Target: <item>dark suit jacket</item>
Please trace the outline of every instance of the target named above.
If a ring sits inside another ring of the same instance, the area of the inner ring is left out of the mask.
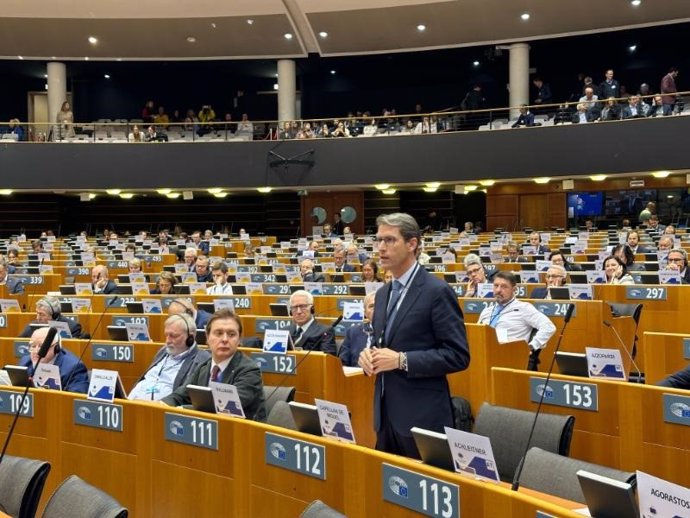
[[[303,276],[303,281],[306,282],[325,282],[325,277],[323,273],[317,272],[310,272]]]
[[[671,375],[657,383],[657,385],[667,387],[677,388],[682,389],[690,389],[690,366],[687,367]]]
[[[345,262],[342,266],[341,272],[353,272],[355,271],[355,267],[353,265],[346,263]],[[336,271],[338,271],[337,266],[336,267]]]
[[[237,389],[246,418],[259,421],[266,421],[266,412],[261,371],[256,363],[238,351],[234,356],[222,374],[221,382],[234,385]],[[203,386],[208,386],[212,362],[211,357],[204,362],[198,365],[189,377],[187,384]],[[191,403],[185,385],[175,390],[160,401],[172,406],[179,406]]]
[[[545,299],[548,293],[548,289],[545,287],[538,287],[533,289],[531,293],[529,298],[534,299]]]
[[[61,315],[58,318],[54,319],[56,321],[65,322],[69,325],[70,332],[73,338],[82,338],[82,329],[80,323],[76,321],[73,321]],[[27,338],[31,336],[34,330],[31,327],[31,323],[37,324],[39,321],[33,320],[24,328],[22,332],[19,336],[25,338]]]
[[[85,366],[74,354],[69,351],[63,349],[55,355],[54,363],[59,369],[61,380],[62,390],[65,391],[81,393],[87,393],[89,385],[89,380],[87,370]],[[25,355],[20,362],[21,366],[29,367],[31,373],[33,374],[32,364],[30,355]]]
[[[453,426],[453,415],[446,374],[463,370],[468,366],[470,359],[463,316],[455,294],[447,283],[435,277],[419,266],[400,305],[389,335],[389,348],[407,353],[408,371],[394,370],[377,375],[374,399],[374,424],[377,431],[381,428],[382,404],[385,398],[386,414],[397,433],[404,436],[411,436],[410,429],[416,426],[441,433],[444,426]],[[386,309],[391,289],[389,283],[376,292],[373,328],[375,339],[383,335],[386,318]]]
[[[343,365],[355,367],[358,366],[358,359],[361,352],[366,346],[368,336],[364,331],[366,324],[362,323],[350,327],[346,332],[345,338],[338,352],[338,356],[339,356]]]
[[[184,360],[181,365],[177,375],[173,383],[173,391],[190,383],[189,379],[196,368],[210,358],[210,353],[206,350],[201,350],[197,345]],[[162,361],[167,354],[166,348],[164,345],[156,354],[152,362],[138,381],[144,380],[145,373],[153,368]]]
[[[198,310],[197,313],[195,321],[198,330],[199,329],[204,329],[205,331],[206,325],[211,316],[211,314],[203,310]]]
[[[315,350],[334,355],[336,355],[336,348],[334,332],[330,328],[315,321],[314,321],[302,335],[301,339],[296,343],[296,347],[300,347],[304,350]],[[289,327],[290,336],[294,336],[296,329],[294,322]],[[318,345],[317,343],[323,335],[324,337]]]

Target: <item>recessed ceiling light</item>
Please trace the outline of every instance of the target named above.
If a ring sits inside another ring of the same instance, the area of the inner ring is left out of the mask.
[[[211,23],[211,26],[214,30],[217,26],[216,23]]]
[[[608,177],[604,174],[597,174],[599,175],[594,175],[590,176],[590,179],[593,181],[598,182],[603,181]]]
[[[122,58],[117,58],[116,61],[121,62],[122,60]]]
[[[161,189],[157,189],[157,193],[164,195],[170,194],[172,191],[172,189],[168,188],[159,188]]]
[[[48,78],[48,74],[44,74],[44,78]]]
[[[425,184],[427,188],[439,188],[441,184],[440,182],[430,182]]]
[[[230,193],[224,192],[219,192],[212,194],[217,198],[224,198]]]
[[[254,20],[252,19],[247,19],[247,24],[252,25],[254,24]]]
[[[13,191],[9,189],[0,189],[0,195],[7,196],[7,195],[11,195]]]
[[[19,61],[20,60],[23,60],[24,59],[23,56],[18,56]]]
[[[494,185],[495,184],[495,180],[484,180],[480,181],[480,183],[482,186],[489,187]]]
[[[669,171],[658,171],[653,173],[653,177],[658,178],[666,178],[672,173]]]
[[[333,75],[335,75],[336,74],[336,70],[330,70],[330,74]]]
[[[106,192],[107,194],[112,195],[118,195],[122,192],[121,191],[120,189],[107,189]]]
[[[134,193],[122,193],[118,196],[123,199],[131,199],[134,197]]]
[[[386,189],[382,191],[382,192],[387,195],[391,195],[396,193],[396,189]]]
[[[110,79],[112,77],[108,74],[104,74],[104,78],[106,79]]]
[[[479,67],[480,63],[478,60],[474,60],[476,61],[473,61],[473,66],[477,67],[478,65]]]
[[[545,184],[549,182],[551,178],[547,177],[540,177],[538,178],[534,178],[534,182],[538,184]]]
[[[269,187],[261,187],[257,189],[258,191],[258,192],[266,194],[271,192],[273,188]]]
[[[285,39],[290,40],[294,37],[293,36],[291,33],[285,33],[284,36]]]
[[[278,83],[274,83],[273,88],[275,90],[279,90],[279,85]]]
[[[631,52],[635,52],[637,48],[637,45],[630,45],[629,47],[629,51]]]
[[[89,57],[87,56],[88,57],[84,57],[85,62],[86,61],[89,61]]]
[[[376,184],[375,187],[376,189],[381,190],[386,190],[390,188],[390,184],[383,183],[381,184]]]
[[[211,194],[216,194],[222,192],[222,188],[210,188],[206,190]]]
[[[429,193],[437,192],[438,188],[439,187],[425,187],[424,186],[423,191]]]
[[[322,32],[319,32],[319,36],[322,38],[326,38],[328,37],[328,33],[324,31],[320,31]]]
[[[88,38],[88,42],[93,45],[97,44],[98,43],[98,39],[97,38],[93,36],[89,36]]]
[[[170,199],[176,199],[180,197],[181,193],[179,192],[171,192],[167,194],[166,193],[166,197]]]
[[[631,0],[631,4],[633,7],[637,7],[641,5],[641,0]]]
[[[188,36],[186,39],[186,41],[190,43],[194,43],[196,42],[196,38],[193,36]]]
[[[475,185],[465,185],[464,188],[466,192],[471,192],[477,190],[477,186]]]
[[[521,19],[524,21],[526,21],[530,19],[530,14],[528,13],[525,13],[521,14]]]
[[[425,31],[426,30],[426,26],[424,24],[421,24],[417,25],[417,30],[421,32]]]

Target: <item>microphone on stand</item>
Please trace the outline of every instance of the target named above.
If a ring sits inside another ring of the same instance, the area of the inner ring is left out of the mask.
[[[520,483],[520,479],[526,455],[529,449],[540,412],[546,391],[544,388],[540,397],[528,438],[520,463],[514,477],[511,490],[516,491],[519,489]],[[547,387],[554,368],[556,355],[559,351],[563,336],[566,328],[571,319],[575,309],[575,304],[570,303],[566,312],[564,319],[564,324],[561,330],[547,374],[545,381],[545,385]]]

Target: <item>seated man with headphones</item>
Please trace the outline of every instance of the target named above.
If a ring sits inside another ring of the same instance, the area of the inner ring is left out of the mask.
[[[535,299],[551,299],[549,288],[554,287],[563,287],[566,283],[567,273],[564,267],[554,264],[552,264],[547,270],[545,277],[546,283],[546,287],[538,287],[533,289],[530,295],[530,298]]]
[[[295,349],[310,350],[318,350],[329,354],[336,355],[336,349],[335,336],[332,330],[328,327],[317,322],[314,318],[314,300],[312,294],[304,290],[298,290],[291,294],[289,301],[289,313],[292,319],[289,331],[292,343]]]
[[[669,251],[666,259],[667,263],[666,269],[671,270],[678,271],[681,278],[681,284],[690,284],[690,269],[688,269],[688,260],[686,250],[679,248],[675,248]]]
[[[536,371],[539,363],[539,355],[557,329],[549,318],[537,310],[535,306],[529,303],[521,301],[516,298],[517,290],[517,277],[510,272],[500,271],[493,276],[493,291],[495,299],[495,303],[489,305],[481,312],[478,323],[488,325],[496,330],[498,341],[504,343],[523,340],[528,343],[530,354],[527,369]]]
[[[78,321],[69,319],[61,314],[61,308],[59,300],[54,297],[44,297],[36,302],[36,319],[30,322],[24,329],[19,336],[24,338],[32,336],[33,329],[30,324],[48,324],[52,321],[64,322],[68,324],[72,338],[82,338],[82,328]]]
[[[167,396],[175,390],[188,384],[190,376],[196,367],[210,358],[210,353],[205,350],[200,350],[195,341],[197,327],[192,317],[185,313],[170,315],[164,325],[165,345],[156,354],[152,362],[128,396],[130,400],[136,399],[143,400],[159,400]]]
[[[71,352],[66,350],[61,347],[61,339],[59,333],[55,335],[53,343],[44,358],[40,360],[41,363],[58,365],[60,374],[62,390],[71,392],[86,393],[89,386],[89,380],[87,370],[84,364]],[[39,360],[38,355],[39,350],[48,333],[49,327],[43,327],[35,330],[31,336],[29,343],[30,353],[22,358],[19,363],[20,366],[28,367],[30,376],[32,375]]]
[[[302,278],[304,282],[325,282],[325,278],[323,274],[314,271],[314,261],[311,259],[303,259],[300,264],[300,271]]]
[[[212,314],[202,310],[197,310],[189,300],[182,298],[178,298],[173,300],[168,307],[168,315],[182,314],[186,314],[192,317],[196,325],[197,329],[204,329]]]

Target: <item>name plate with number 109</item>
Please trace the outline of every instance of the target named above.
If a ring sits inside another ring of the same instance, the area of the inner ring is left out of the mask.
[[[267,464],[283,468],[313,477],[322,480],[326,480],[326,451],[324,446],[304,441],[297,440],[283,436],[266,432],[265,438],[265,460]]]
[[[382,479],[384,500],[412,510],[427,516],[446,518],[460,517],[459,498],[459,489],[458,485],[383,463],[382,468]]]
[[[33,394],[27,393],[23,399],[23,393],[19,392],[4,390],[0,390],[0,413],[5,414],[15,414],[21,405],[20,417],[34,417],[34,403]]]
[[[218,423],[214,420],[204,419],[166,412],[164,423],[164,435],[166,440],[203,448],[218,450]]]
[[[598,411],[598,388],[596,384],[567,382],[553,379],[549,380],[548,387],[545,383],[545,378],[532,377],[530,380],[530,400],[538,403],[543,392],[544,394],[543,404],[553,405],[590,411]]]
[[[667,288],[663,287],[654,287],[632,286],[626,286],[626,298],[630,300],[667,300]]]

